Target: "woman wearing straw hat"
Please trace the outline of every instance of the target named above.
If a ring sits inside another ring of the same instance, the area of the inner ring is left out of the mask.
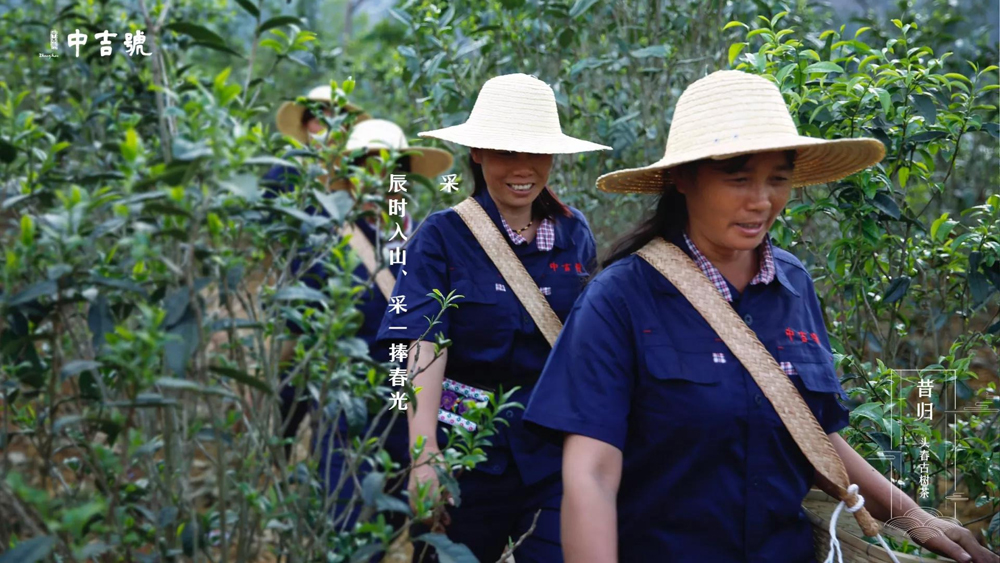
[[[550,345],[516,293],[522,285],[506,278],[478,239],[489,232],[508,254],[507,266],[523,265],[523,280],[560,320],[564,319],[596,263],[596,243],[583,214],[559,201],[547,183],[554,156],[609,148],[562,134],[553,91],[546,83],[522,73],[491,78],[483,85],[468,120],[464,124],[419,134],[470,147],[470,163],[475,185],[472,197],[456,207],[429,215],[410,243],[405,276],[399,276],[393,295],[406,297],[407,311],[387,313],[379,332],[379,342],[409,344],[408,367],[415,386],[422,387],[417,404],[407,409],[411,445],[426,436],[424,452],[411,471],[411,498],[420,482],[438,486],[433,464],[446,442],[443,424],[465,424],[453,406],[462,404],[460,395],[479,397],[484,392],[521,386],[510,400],[524,402],[548,356]],[[546,443],[522,428],[520,408],[502,411],[504,421],[486,449],[487,461],[459,476],[461,504],[448,508],[447,533],[450,539],[466,545],[482,561],[498,560],[509,539],[517,541],[531,526],[535,513],[541,510],[534,532],[516,549],[517,563],[561,561],[558,514],[561,493],[559,443]],[[441,307],[429,294],[435,290],[462,295],[423,339],[428,326],[425,316],[435,318]],[[464,204],[481,208],[481,222],[472,231],[458,211]],[[434,360],[434,336],[440,332],[453,343]]]
[[[394,169],[386,172],[398,174],[411,173],[433,178],[451,168],[453,159],[450,153],[440,149],[425,147],[410,147],[401,128],[393,122],[380,119],[368,119],[354,126],[346,142],[345,151],[356,156],[355,164],[362,167],[368,158],[386,149],[403,153]],[[380,322],[389,302],[377,282],[363,293],[357,308],[362,316],[362,323],[355,336],[368,344],[370,357],[377,362],[388,362],[390,357],[387,349],[373,345]],[[328,490],[336,488],[341,476],[343,456],[329,452],[343,447],[340,439],[346,435],[346,422],[342,417],[336,424],[327,422],[320,452],[320,471]],[[404,243],[401,237],[388,236],[370,214],[354,222],[351,237],[363,236],[367,242],[366,248],[372,249],[371,260],[376,262],[375,268],[379,268],[388,252]],[[303,390],[288,386],[282,389],[283,420],[288,420],[284,435],[288,437],[294,436],[309,407]],[[406,426],[398,421],[390,431],[384,446],[394,459],[400,461],[405,458],[407,450]],[[328,274],[323,264],[318,264],[301,273],[303,283],[315,289],[322,289]],[[362,263],[353,274],[356,280],[367,280],[373,276],[368,264]],[[280,192],[288,192],[294,190],[294,183],[283,183],[273,187],[267,197],[274,197]],[[414,231],[408,214],[399,222],[402,235],[408,237]],[[341,179],[331,182],[331,190],[348,189],[354,195],[354,185]],[[380,436],[385,431],[391,416],[384,416],[371,435]],[[306,328],[289,321],[289,330],[294,334],[302,334]],[[354,492],[349,484],[341,489],[341,497],[348,500]],[[277,177],[294,176],[298,171],[286,166]],[[384,268],[393,276],[399,273],[399,264]],[[287,360],[294,348],[293,344],[284,348],[283,359]],[[297,273],[302,267],[302,262],[297,260],[291,266]],[[375,249],[381,249],[383,260],[378,260]],[[309,213],[326,213],[310,207]],[[389,194],[390,199],[403,194]],[[356,248],[357,241],[352,241],[351,246]],[[391,280],[385,290],[392,287]]]
[[[277,128],[283,134],[293,138],[303,145],[308,145],[311,137],[318,137],[325,127],[313,112],[305,106],[293,101],[286,101],[279,107],[276,117]],[[329,116],[333,114],[332,95],[332,89],[329,84],[312,88],[304,97],[309,100],[319,102],[325,113]],[[355,122],[358,123],[370,117],[358,106],[348,102],[341,110],[349,113],[356,114]]]
[[[562,531],[566,562],[661,561],[815,561],[813,536],[800,504],[813,483],[844,500],[789,431],[785,416],[815,417],[821,428],[795,427],[796,437],[829,439],[846,468],[846,480],[865,493],[867,509],[877,518],[889,519],[890,492],[898,516],[917,505],[880,475],[836,433],[848,424],[848,412],[836,399],[846,396],[836,375],[822,314],[810,275],[795,256],[772,245],[767,233],[795,187],[834,181],[878,163],[885,156],[881,142],[868,139],[821,140],[800,136],[778,89],[767,79],[734,71],[719,71],[691,84],[678,100],[663,160],[647,167],[617,171],[598,178],[603,191],[660,194],[655,213],[616,243],[608,259],[577,302],[527,406],[524,420],[564,434]],[[988,561],[969,532],[955,527],[923,544],[960,561]],[[836,456],[833,452],[809,445],[810,456]],[[756,337],[764,347],[731,346],[730,342],[752,342]],[[781,363],[751,361],[768,353]],[[795,390],[803,400],[793,409]],[[860,499],[847,510],[861,510]],[[687,300],[695,289],[702,298]]]

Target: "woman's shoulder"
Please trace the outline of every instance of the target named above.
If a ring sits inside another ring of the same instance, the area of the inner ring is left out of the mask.
[[[569,216],[563,215],[559,217],[559,219],[565,221],[566,224],[574,228],[582,228],[590,232],[590,227],[585,215],[578,209],[569,205],[565,205],[570,214]]]
[[[453,241],[454,237],[461,236],[458,228],[462,221],[456,211],[450,207],[427,214],[414,225],[414,235],[421,246],[428,244],[437,245],[443,245]]]
[[[776,267],[781,268],[786,277],[795,285],[801,287],[801,284],[812,284],[813,282],[808,270],[798,257],[789,251],[772,244],[773,258],[776,264]]]
[[[615,304],[622,304],[630,298],[637,295],[637,291],[646,283],[648,274],[642,266],[643,260],[636,255],[632,254],[616,261],[601,270],[587,282],[586,291],[594,298],[599,299]]]
[[[784,264],[796,269],[807,272],[806,268],[797,256],[786,250],[772,243],[773,256],[775,260],[781,261]]]
[[[447,207],[433,212],[420,219],[419,224],[421,229],[431,229],[439,232],[453,229],[461,220],[456,211],[451,207]]]

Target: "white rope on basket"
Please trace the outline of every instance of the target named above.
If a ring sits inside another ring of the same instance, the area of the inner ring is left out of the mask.
[[[838,541],[836,527],[839,515],[842,509],[846,509],[850,514],[856,512],[862,508],[864,504],[864,496],[857,494],[858,501],[853,507],[846,507],[845,501],[840,501],[831,516],[829,532],[830,538],[830,550],[824,563],[833,563],[834,559],[834,554],[836,553],[838,563],[843,563],[843,558],[839,540]],[[876,534],[876,537],[890,558],[895,563],[900,563],[880,534]],[[855,494],[859,491],[859,487],[855,484],[850,484],[846,491],[850,494]]]

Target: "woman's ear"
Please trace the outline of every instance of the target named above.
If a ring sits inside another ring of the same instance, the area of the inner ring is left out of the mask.
[[[685,195],[691,191],[695,185],[695,180],[698,167],[687,164],[683,164],[674,168],[669,172],[674,183],[676,189],[678,193]]]
[[[472,147],[471,150],[471,156],[473,161],[477,164],[482,164],[482,149]]]

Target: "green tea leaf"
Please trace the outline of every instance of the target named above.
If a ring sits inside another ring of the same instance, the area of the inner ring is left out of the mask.
[[[291,25],[302,26],[302,19],[292,16],[277,16],[266,21],[257,28],[256,33],[258,36],[269,30],[286,25]]]
[[[815,73],[820,74],[833,73],[831,72],[843,73],[844,69],[838,64],[828,61],[823,61],[814,63],[806,67],[805,71],[807,74],[811,74]]]
[[[597,3],[598,0],[576,0],[570,9],[569,14],[570,18],[576,19],[582,15],[593,6]]]
[[[747,47],[747,43],[736,43],[730,46],[728,53],[728,57],[729,65],[732,66],[734,62],[743,50]]]

